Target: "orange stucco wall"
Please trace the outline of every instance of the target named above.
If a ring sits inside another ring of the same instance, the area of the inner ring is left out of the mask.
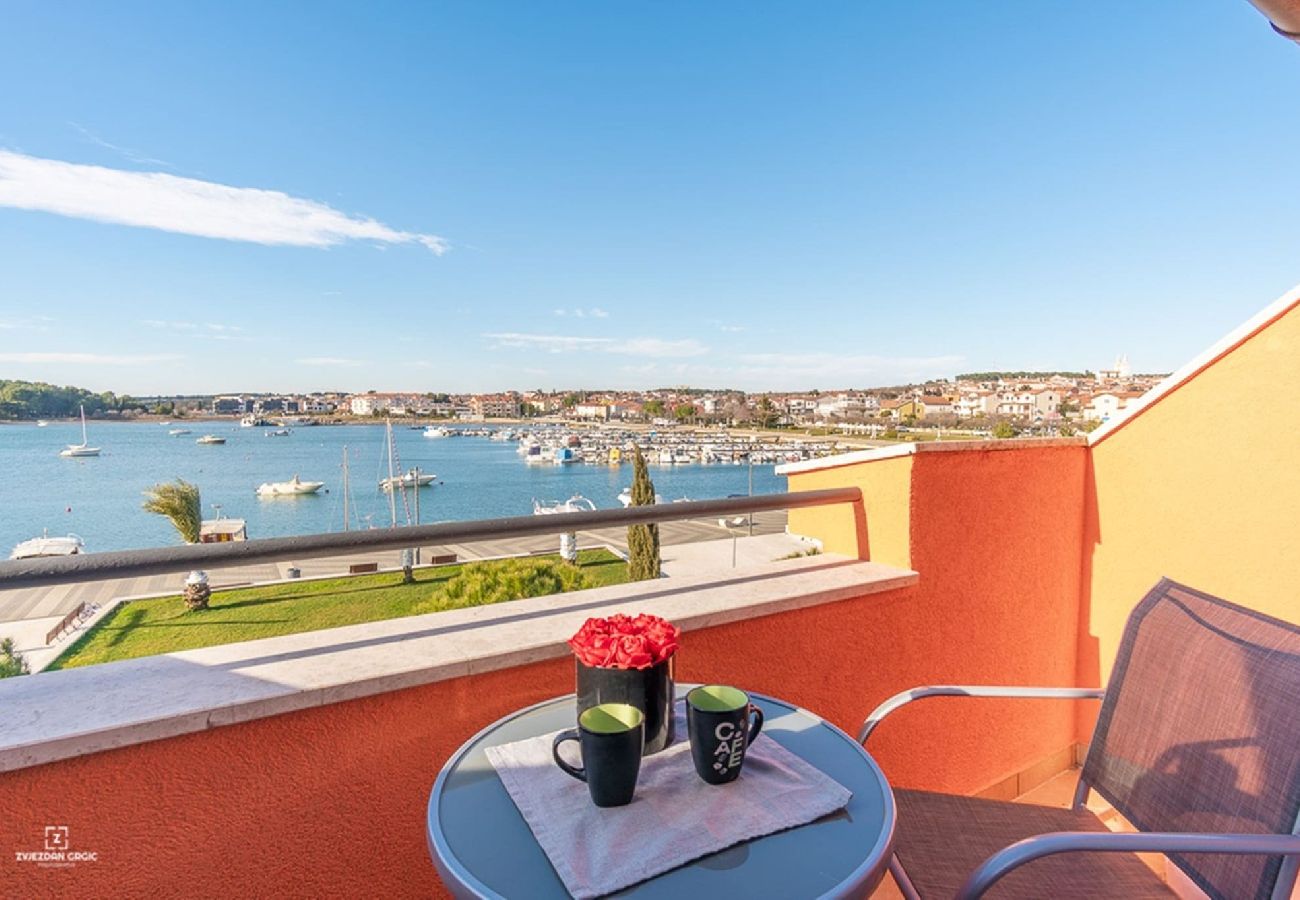
[[[910,508],[912,457],[908,456],[791,475],[789,481],[791,490],[812,490],[836,487],[859,487],[864,495],[861,510],[847,503],[790,510],[787,528],[793,533],[817,537],[828,552],[910,568]]]
[[[1289,621],[1300,621],[1300,449],[1295,426],[1300,399],[1300,307],[1295,306],[1092,447],[1085,502],[1084,584],[1080,628],[1080,678],[1086,683],[1105,683],[1125,620],[1138,599],[1163,575]],[[1092,720],[1083,717],[1080,731],[1089,733]]]
[[[1079,564],[1086,448],[1082,446],[1000,449],[990,445],[976,451],[923,453],[790,476],[791,490],[850,485],[862,486],[866,509],[866,542],[873,560],[912,566],[922,577],[904,605],[843,624],[856,635],[856,648],[845,656],[822,654],[822,671],[847,689],[831,694],[820,708],[834,719],[857,717],[881,699],[905,688],[934,683],[1074,684],[1080,569]],[[930,700],[899,711],[871,741],[894,783],[956,791],[977,791],[1072,744],[1075,735],[1075,714],[1069,703],[1037,702],[1033,716],[1011,701]],[[791,531],[826,523],[792,516]],[[812,535],[826,540],[834,536],[813,530]]]
[[[942,608],[930,625],[940,646],[967,635],[970,643],[933,656],[920,682],[959,680],[1096,686],[1106,683],[1127,616],[1146,591],[1164,575],[1286,620],[1300,622],[1300,450],[1293,422],[1300,392],[1300,293],[1266,312],[1253,333],[1224,348],[1161,397],[1090,447],[1052,451],[1021,446],[917,453],[905,467],[897,457],[790,476],[791,489],[856,485],[864,490],[865,528],[852,529],[841,511],[792,512],[791,530],[824,540],[827,547],[911,567],[921,574],[918,608],[923,616]],[[1056,735],[1064,712],[1022,713],[1022,725]],[[1086,743],[1094,720],[1092,705],[1076,704],[1074,739]],[[923,741],[942,735],[921,718],[908,726],[909,736]],[[981,673],[977,655],[994,646],[1007,656]],[[1044,665],[1044,648],[1073,661],[1073,669]],[[980,757],[990,742],[966,749]],[[899,635],[924,634],[917,628],[900,630]]]

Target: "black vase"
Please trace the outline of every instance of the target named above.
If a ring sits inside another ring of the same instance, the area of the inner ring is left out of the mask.
[[[644,718],[644,755],[650,755],[663,749],[672,743],[674,738],[673,704],[674,700],[673,657],[656,665],[643,669],[624,669],[588,666],[575,658],[577,707],[576,715],[580,716],[586,710],[601,703],[626,703],[642,711]]]

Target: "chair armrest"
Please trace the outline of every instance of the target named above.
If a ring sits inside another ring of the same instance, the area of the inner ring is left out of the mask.
[[[1078,699],[1101,699],[1105,692],[1103,688],[1089,688],[993,686],[936,685],[915,688],[895,695],[881,704],[867,717],[857,735],[858,742],[864,744],[875,729],[888,714],[913,701],[938,696],[986,697],[999,698]]]
[[[956,900],[973,900],[980,897],[998,880],[1018,867],[1041,857],[1064,852],[1179,852],[1243,854],[1278,856],[1300,856],[1300,835],[1156,832],[1117,833],[1071,832],[1056,832],[1040,835],[1017,842],[992,855],[973,872],[956,896]]]

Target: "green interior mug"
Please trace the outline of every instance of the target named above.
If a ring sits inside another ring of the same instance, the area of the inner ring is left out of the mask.
[[[562,732],[553,739],[553,759],[562,770],[576,779],[586,782],[595,805],[605,807],[625,805],[631,801],[638,776],[644,744],[645,719],[642,711],[628,704],[608,703],[590,707],[579,716],[579,728]],[[572,766],[559,755],[559,746],[572,739],[579,742],[583,762],[582,766]]]
[[[707,783],[717,785],[734,781],[740,774],[748,745],[759,735],[764,720],[761,709],[753,705],[745,692],[729,685],[704,685],[691,690],[687,695],[687,723],[693,761],[698,775]]]

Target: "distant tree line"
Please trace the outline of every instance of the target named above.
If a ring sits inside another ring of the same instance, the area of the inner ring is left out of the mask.
[[[57,386],[45,383],[0,379],[0,419],[35,419],[77,416],[80,406],[84,405],[88,416],[139,408],[141,404],[126,395],[118,396],[111,392],[95,393],[85,389],[69,386]]]
[[[1084,378],[1091,377],[1091,372],[1051,371],[990,371],[988,372],[962,373],[955,376],[957,381],[991,381],[1013,379],[1041,379],[1056,376],[1071,378]]]

